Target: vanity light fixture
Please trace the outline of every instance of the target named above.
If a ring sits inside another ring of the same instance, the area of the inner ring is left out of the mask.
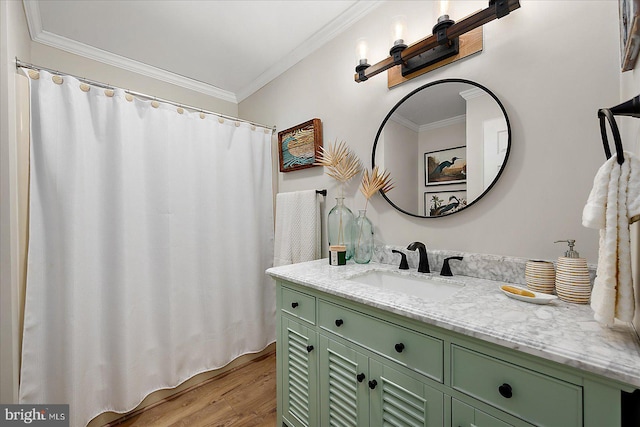
[[[488,7],[456,22],[451,19],[447,12],[448,1],[442,0],[440,4],[440,15],[432,31],[432,35],[408,46],[404,43],[404,38],[397,35],[390,50],[390,56],[373,65],[367,64],[366,49],[358,48],[358,64],[356,68],[355,82],[362,82],[378,74],[397,66],[401,66],[402,76],[406,76],[419,70],[458,54],[460,46],[460,36],[493,20],[501,18],[520,7],[520,0],[490,0]],[[406,27],[402,28],[401,19],[395,17],[393,25],[394,34],[404,34]],[[359,38],[359,47],[363,41]]]

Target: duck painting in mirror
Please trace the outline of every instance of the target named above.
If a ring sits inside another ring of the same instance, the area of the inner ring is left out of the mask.
[[[396,191],[390,195],[382,193],[383,197],[396,209],[408,215],[427,218],[447,216],[468,209],[491,190],[501,175],[507,162],[511,146],[511,131],[508,116],[500,100],[487,88],[475,82],[462,79],[446,79],[429,83],[411,92],[398,102],[385,117],[377,133],[372,149],[372,165],[382,167],[394,177]]]

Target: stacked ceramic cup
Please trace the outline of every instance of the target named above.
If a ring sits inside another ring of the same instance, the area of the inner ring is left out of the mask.
[[[590,277],[585,258],[575,258],[561,257],[557,259],[556,290],[558,297],[564,301],[581,304],[589,304],[591,292]]]
[[[556,280],[554,266],[552,262],[535,260],[531,260],[526,262],[525,271],[525,276],[527,288],[535,292],[551,294],[553,293]]]

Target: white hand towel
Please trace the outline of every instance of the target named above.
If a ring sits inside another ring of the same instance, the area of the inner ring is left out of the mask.
[[[620,166],[615,155],[607,160],[594,177],[594,184],[583,212],[583,226],[600,230],[598,266],[591,298],[591,306],[594,311],[594,317],[597,321],[606,325],[613,325],[615,318],[625,322],[631,322],[634,315],[634,293],[631,266],[630,237],[629,226],[631,218],[640,214],[640,160],[630,152],[624,152],[625,162]]]
[[[321,239],[320,230],[321,222],[319,197],[314,189],[296,192],[284,193],[278,193],[276,197],[276,219],[274,245],[274,266],[286,265],[318,259],[321,251]]]

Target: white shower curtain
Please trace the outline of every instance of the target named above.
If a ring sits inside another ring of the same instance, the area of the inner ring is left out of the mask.
[[[20,403],[70,404],[71,426],[82,426],[104,411],[126,412],[132,409],[151,391],[175,386],[197,373],[224,366],[239,355],[259,351],[275,340],[275,299],[273,286],[263,273],[273,261],[273,214],[271,178],[271,131],[196,113],[179,114],[175,107],[163,103],[157,108],[117,90],[112,98],[95,86],[85,93],[76,78],[66,77],[61,85],[52,81],[52,75],[41,70],[39,79],[31,81],[32,136],[30,194],[30,231]]]

